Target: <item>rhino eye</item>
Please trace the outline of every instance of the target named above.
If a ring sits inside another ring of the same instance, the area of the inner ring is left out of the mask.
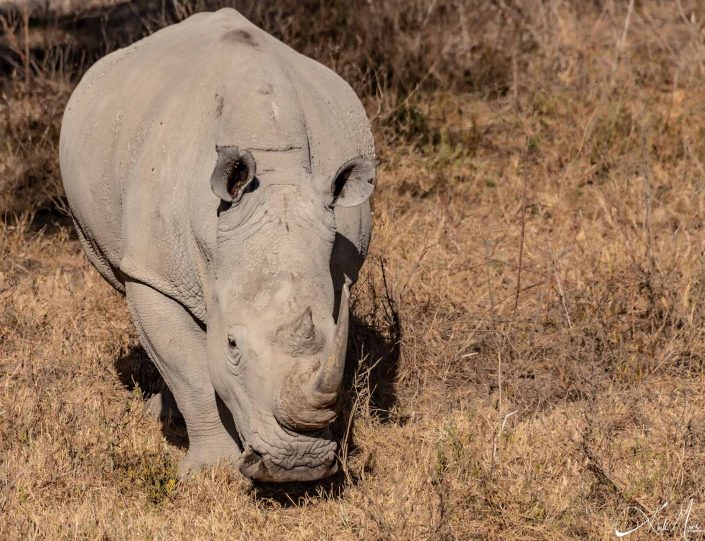
[[[240,363],[242,356],[241,352],[237,345],[235,338],[229,334],[228,338],[228,342],[230,357],[230,362],[233,367],[236,367]]]

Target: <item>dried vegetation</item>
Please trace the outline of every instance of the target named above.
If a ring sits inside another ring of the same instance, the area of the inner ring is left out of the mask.
[[[83,67],[102,51],[79,45],[71,31],[89,32],[92,27],[58,20],[63,39],[36,49],[28,45],[29,29],[20,17],[5,19],[0,117],[0,202],[4,211],[0,247],[0,538],[471,539],[608,539],[668,503],[658,516],[674,523],[691,504],[690,525],[705,525],[705,228],[705,10],[701,1],[447,1],[233,2],[245,14],[283,40],[341,72],[361,94],[371,117],[382,161],[375,198],[375,232],[370,256],[355,293],[346,405],[340,424],[344,473],[332,481],[310,486],[253,486],[225,467],[212,468],[190,482],[175,482],[174,467],[184,453],[184,429],[143,416],[143,395],[153,380],[120,297],[89,267],[64,217],[56,150],[62,107]],[[220,2],[182,2],[140,16],[134,30],[136,35]],[[684,528],[684,514],[664,536],[677,538]],[[643,528],[630,537],[645,539],[657,534]]]

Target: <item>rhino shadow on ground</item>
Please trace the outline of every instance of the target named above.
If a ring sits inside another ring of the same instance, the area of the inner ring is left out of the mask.
[[[364,322],[353,314],[351,320],[347,364],[340,405],[340,413],[333,427],[333,431],[343,450],[338,473],[328,478],[312,482],[272,483],[252,482],[249,489],[251,495],[262,503],[286,507],[297,506],[321,499],[329,500],[341,497],[347,486],[356,484],[363,474],[371,473],[368,462],[360,466],[347,466],[356,458],[355,429],[355,419],[357,415],[373,415],[380,423],[403,422],[391,413],[397,401],[395,386],[400,354],[401,322],[394,303],[387,299],[385,309],[387,316],[382,329]],[[162,433],[169,443],[183,449],[188,448],[188,438],[184,422],[179,413],[175,403],[169,404],[170,394],[164,381],[142,346],[134,345],[114,361],[116,372],[123,386],[131,392],[139,392],[146,401],[158,393],[164,393],[167,407],[161,417]]]
[[[126,389],[131,392],[139,392],[145,401],[145,409],[147,413],[149,405],[149,399],[160,393],[164,394],[162,414],[159,418],[163,434],[169,443],[183,449],[188,449],[188,437],[184,421],[168,388],[162,377],[144,349],[141,345],[130,346],[129,350],[115,360],[114,364],[119,380]]]

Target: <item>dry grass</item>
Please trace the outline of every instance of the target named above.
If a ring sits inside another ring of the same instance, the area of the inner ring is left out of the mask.
[[[658,517],[674,522],[691,501],[690,525],[705,525],[705,228],[705,10],[698,3],[637,1],[628,17],[628,4],[494,2],[495,22],[471,37],[505,53],[485,60],[495,82],[463,86],[455,73],[446,78],[402,71],[404,56],[367,60],[389,74],[365,99],[375,127],[382,165],[375,197],[375,230],[371,253],[355,295],[347,406],[353,420],[343,459],[347,471],[328,484],[278,487],[251,484],[225,468],[215,468],[186,483],[174,482],[174,467],[184,453],[182,429],[143,416],[142,395],[125,374],[143,358],[123,302],[86,262],[71,231],[62,225],[37,229],[47,219],[24,211],[60,204],[55,157],[57,116],[72,84],[57,75],[5,86],[0,114],[0,194],[7,213],[0,239],[0,538],[469,539],[610,539],[616,527],[633,525],[668,501]],[[433,9],[465,8],[466,21],[473,21],[472,3],[423,2],[435,22]],[[402,54],[409,31],[384,46]],[[345,71],[355,60],[317,56]],[[682,538],[683,518],[665,538]],[[649,539],[657,534],[643,529],[628,538]]]

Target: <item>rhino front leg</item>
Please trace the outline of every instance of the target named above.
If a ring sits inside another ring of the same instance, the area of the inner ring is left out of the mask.
[[[129,280],[126,284],[126,296],[133,321],[138,331],[141,343],[165,380],[185,421],[189,439],[189,448],[186,456],[178,468],[181,476],[195,469],[224,460],[235,461],[241,454],[232,434],[236,434],[233,426],[226,427],[223,420],[231,426],[231,420],[227,411],[219,412],[219,403],[210,379],[206,362],[206,334],[182,305],[145,284]]]

